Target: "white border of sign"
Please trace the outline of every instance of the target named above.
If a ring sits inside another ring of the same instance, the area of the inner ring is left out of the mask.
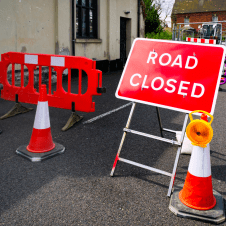
[[[125,72],[131,55],[133,48],[137,40],[142,40],[149,41],[160,42],[175,43],[187,45],[192,45],[205,46],[219,48],[223,48],[224,52],[224,54],[225,56],[226,49],[224,46],[220,45],[209,44],[191,43],[189,41],[189,43],[178,41],[159,40],[155,39],[137,38],[134,41],[130,50],[128,58],[121,77],[116,91],[115,96],[120,99],[131,101],[148,105],[164,108],[181,112],[188,113],[193,112],[186,110],[167,106],[149,102],[137,100],[132,98],[122,97],[117,94],[119,90]],[[221,66],[219,71],[218,80],[215,91],[214,96],[212,108],[210,114],[212,114],[213,115],[215,108],[218,92],[219,87],[220,83],[220,79],[224,62],[224,57],[222,59]],[[201,109],[193,109],[196,110],[203,110]]]

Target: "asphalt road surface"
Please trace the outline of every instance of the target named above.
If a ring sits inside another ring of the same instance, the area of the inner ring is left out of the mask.
[[[65,132],[60,131],[72,113],[68,110],[49,108],[53,141],[64,145],[66,149],[64,153],[42,162],[34,163],[17,155],[15,152],[18,147],[29,143],[34,122],[35,110],[0,121],[0,129],[4,130],[0,136],[0,225],[108,225],[210,225],[205,223],[175,216],[169,209],[169,199],[167,195],[170,177],[159,174],[121,162],[117,164],[114,177],[110,177],[111,170],[121,139],[131,107],[129,106],[91,123],[83,124],[83,122],[128,103],[115,97],[115,91],[121,75],[121,71],[103,74],[103,84],[107,89],[107,93],[93,98],[96,103],[96,111],[92,113],[77,112],[81,115],[85,118],[72,128]],[[128,133],[121,153],[121,157],[172,173],[177,147],[166,143]],[[226,83],[219,92],[212,127],[215,134],[210,145],[212,170],[213,188],[226,198],[226,137]],[[131,129],[160,136],[155,107],[138,104],[131,123]],[[160,109],[163,124],[166,129],[181,130],[185,114],[165,109]],[[189,155],[181,155],[177,170],[175,184],[183,184],[186,176],[190,157]],[[0,99],[0,115],[4,114],[14,106],[13,102]],[[164,134],[171,139],[176,137],[171,134]],[[35,105],[24,104],[24,106],[36,108]]]

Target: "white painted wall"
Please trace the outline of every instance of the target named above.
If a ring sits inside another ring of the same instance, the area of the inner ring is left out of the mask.
[[[71,0],[0,0],[0,54],[10,51],[34,53],[72,55],[71,15]],[[127,44],[127,54],[133,41],[137,36],[137,0],[98,0],[98,39],[76,39],[75,46],[75,56],[85,56],[89,58],[95,58],[98,60],[114,60],[120,58],[120,17],[130,18],[129,24],[126,30],[132,33],[128,35]],[[143,34],[144,26],[143,20],[141,14],[141,35]],[[124,11],[130,11],[130,14],[125,14]]]
[[[55,39],[54,34],[54,0],[50,0],[46,1],[41,0],[37,1],[33,0],[1,0],[0,3],[0,54],[10,51],[24,52],[35,53],[52,53],[55,47],[54,43]]]

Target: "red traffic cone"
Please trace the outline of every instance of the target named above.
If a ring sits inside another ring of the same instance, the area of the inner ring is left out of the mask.
[[[46,85],[41,85],[39,100],[38,102],[33,129],[29,145],[19,147],[16,151],[17,154],[22,155],[22,156],[27,158],[34,162],[43,160],[45,159],[64,152],[65,148],[61,145],[53,142],[51,133],[50,122],[48,105]]]
[[[194,146],[190,161],[187,175],[184,186],[179,194],[179,198],[182,203],[191,208],[201,210],[208,210],[213,208],[216,204],[216,200],[213,194],[212,181],[211,171],[210,154],[210,147],[208,143],[206,148],[198,146]],[[208,122],[207,115],[202,114],[201,119]]]
[[[212,181],[211,171],[210,158],[210,148],[208,143],[207,146],[208,147],[204,148],[198,146],[194,146],[192,154],[190,161],[187,175],[183,189],[179,192],[179,198],[182,203],[191,208],[199,210],[208,210],[213,208],[216,204],[216,200],[213,194]]]
[[[211,168],[210,157],[210,147],[209,143],[212,138],[213,133],[210,125],[213,119],[213,116],[206,112],[212,119],[208,124],[207,115],[202,115],[200,120],[193,120],[191,116],[192,113],[199,112],[195,111],[189,114],[191,122],[188,126],[186,131],[188,138],[192,141],[193,147],[192,153],[186,178],[184,185],[178,185],[174,186],[174,191],[171,197],[170,202],[169,209],[176,215],[182,217],[200,220],[202,221],[214,223],[221,223],[225,220],[224,205],[223,196],[213,189],[212,184]]]
[[[39,99],[36,112],[34,124],[31,139],[29,145],[28,144],[27,149],[31,152],[36,152],[38,153],[47,152],[51,150],[55,147],[55,144],[53,143],[50,126],[50,122],[48,105],[47,96],[46,86],[42,85]]]

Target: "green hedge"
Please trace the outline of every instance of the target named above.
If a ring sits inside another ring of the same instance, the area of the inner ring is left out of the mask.
[[[153,33],[155,32],[150,33],[146,33],[146,38],[157,39],[161,39],[172,40],[172,32],[167,31],[163,31],[159,33]]]

